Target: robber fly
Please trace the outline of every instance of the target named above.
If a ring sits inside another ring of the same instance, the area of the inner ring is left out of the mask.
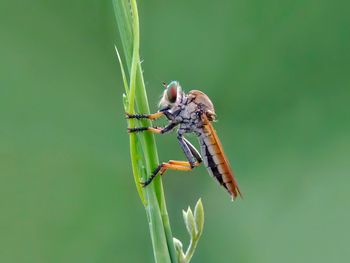
[[[152,120],[165,116],[169,121],[168,125],[162,128],[156,127],[145,127],[129,128],[128,132],[138,132],[147,131],[159,134],[164,134],[179,126],[177,133],[177,139],[188,161],[176,161],[172,160],[162,163],[154,170],[152,174],[142,185],[147,187],[158,174],[163,175],[167,169],[188,171],[199,165],[203,161],[209,172],[228,192],[234,200],[241,193],[229,163],[224,153],[222,145],[211,123],[216,117],[213,105],[208,96],[199,90],[193,90],[186,94],[182,91],[178,81],[173,81],[167,85],[163,83],[165,89],[162,97],[159,103],[159,112],[152,114],[126,114],[127,118],[132,118],[139,119],[146,118]],[[203,159],[197,150],[184,136],[185,133],[194,133],[198,136]]]

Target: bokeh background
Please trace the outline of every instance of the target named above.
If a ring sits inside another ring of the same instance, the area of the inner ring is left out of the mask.
[[[226,0],[222,1],[149,1],[139,1],[141,32],[141,54],[151,109],[155,111],[162,88],[161,81],[180,80],[184,90],[200,89],[206,92],[214,102],[219,120],[215,125],[237,177],[245,198],[232,203],[226,192],[218,186],[202,167],[191,173],[170,172],[163,180],[174,235],[187,245],[188,239],[180,211],[202,198],[206,214],[204,233],[192,262],[348,262],[350,257],[350,190],[350,118],[349,104],[350,94],[350,44],[348,4],[344,1],[295,0],[291,1]],[[135,189],[129,158],[128,137],[123,113],[121,76],[113,45],[120,45],[111,0],[57,1],[5,1],[0,6],[0,262],[16,263],[43,262],[153,262],[153,258],[146,216]],[[183,155],[174,135],[157,138],[161,160],[182,159]]]

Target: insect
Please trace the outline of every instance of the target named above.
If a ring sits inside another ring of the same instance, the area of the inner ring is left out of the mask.
[[[147,131],[159,134],[164,134],[169,132],[178,126],[177,137],[179,143],[188,161],[178,161],[172,160],[159,164],[152,174],[146,181],[142,183],[144,187],[150,184],[158,174],[163,175],[167,169],[188,171],[199,165],[203,161],[209,172],[228,192],[231,196],[233,201],[238,195],[242,196],[232,170],[225,154],[221,143],[211,123],[216,117],[213,104],[207,95],[198,90],[191,90],[188,94],[184,93],[178,81],[173,81],[167,85],[163,83],[165,89],[162,97],[159,103],[159,112],[152,114],[126,114],[126,118],[132,118],[139,119],[146,118],[152,120],[165,116],[169,121],[165,127],[146,127],[128,128],[128,132],[142,132]],[[198,151],[183,135],[187,133],[193,133],[197,135],[199,140],[202,157]]]

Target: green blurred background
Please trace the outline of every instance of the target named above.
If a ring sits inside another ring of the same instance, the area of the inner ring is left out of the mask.
[[[191,173],[170,172],[163,180],[174,235],[187,244],[188,237],[183,223],[181,210],[202,198],[206,214],[205,230],[192,262],[348,262],[350,257],[350,198],[349,185],[350,123],[349,119],[350,77],[350,39],[348,3],[339,1],[300,0],[294,1],[227,0],[223,1],[150,1],[139,1],[141,32],[141,53],[151,108],[154,112],[162,89],[161,81],[179,80],[185,90],[200,89],[206,92],[214,102],[219,120],[215,125],[236,174],[245,198],[232,203],[226,192],[218,186],[202,167]],[[5,1],[0,6],[0,262],[154,262],[146,216],[135,189],[130,166],[128,141],[122,103],[122,80],[113,45],[120,45],[111,0],[57,1]],[[161,160],[184,159],[174,135],[157,138]]]

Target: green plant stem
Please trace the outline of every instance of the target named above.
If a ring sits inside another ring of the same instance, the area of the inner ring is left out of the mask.
[[[191,238],[190,243],[185,255],[185,262],[190,262],[191,258],[192,258],[196,248],[198,242],[199,236],[198,239],[194,240],[192,240]]]
[[[126,1],[128,0],[113,0],[114,8],[121,37],[126,63],[130,78],[130,83],[128,101],[128,111],[131,113],[135,112],[134,101],[138,111],[144,113],[150,113],[142,72],[141,66],[139,62],[139,29],[138,14],[136,0]],[[166,207],[165,199],[162,184],[159,176],[144,190],[147,202],[144,203],[147,215],[156,262],[177,262],[173,241],[172,233]],[[130,148],[133,170],[134,174],[142,174],[143,179],[153,171],[159,163],[154,137],[150,132],[137,135],[133,134],[130,137]],[[149,120],[142,120],[140,126],[150,126],[151,124]],[[129,123],[130,127],[134,127],[134,121],[130,119]],[[140,154],[140,148],[144,154]],[[143,160],[140,156],[144,156]],[[139,175],[140,181],[142,177]]]

